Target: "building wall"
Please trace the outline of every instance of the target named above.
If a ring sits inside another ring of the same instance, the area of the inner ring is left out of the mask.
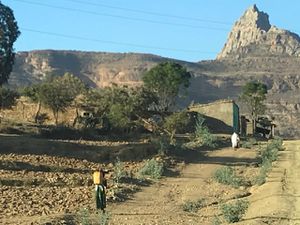
[[[197,105],[190,107],[190,111],[194,111],[220,120],[230,126],[233,126],[233,103],[231,102],[215,102],[217,103],[213,103],[202,105]]]
[[[222,100],[224,101],[219,101],[207,104],[190,106],[189,110],[192,111],[197,112],[206,116],[214,118],[222,122],[228,126],[221,129],[225,130],[224,131],[224,133],[232,133],[235,129],[238,133],[239,131],[239,110],[238,106],[233,102],[235,101],[227,100]],[[220,131],[217,127],[213,129]]]

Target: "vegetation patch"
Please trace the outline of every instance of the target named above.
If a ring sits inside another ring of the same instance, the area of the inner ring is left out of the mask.
[[[221,210],[225,220],[229,223],[234,223],[240,221],[242,217],[246,212],[248,208],[249,204],[249,202],[245,200],[237,200],[236,202],[232,203],[224,204],[221,206]]]
[[[282,144],[284,143],[283,142],[281,138],[275,138],[268,143],[266,147],[262,148],[260,152],[261,164],[260,171],[255,181],[256,184],[261,185],[265,183],[267,174],[271,169],[272,167],[272,162],[276,161],[278,157],[278,151],[284,150],[283,149]]]
[[[182,205],[182,207],[183,211],[190,212],[197,212],[198,210],[204,206],[204,199],[199,199],[195,201],[188,201]]]
[[[214,179],[219,183],[223,184],[230,185],[236,188],[245,184],[244,180],[236,175],[233,168],[231,167],[225,166],[227,167],[223,167],[216,170],[213,176]]]
[[[147,161],[144,166],[140,169],[139,174],[140,176],[145,177],[149,177],[155,179],[160,179],[162,177],[164,170],[164,166],[163,162],[158,162],[158,161],[154,159],[150,159],[152,160]]]
[[[125,179],[126,174],[123,162],[122,163],[118,157],[117,158],[117,159],[114,166],[114,177],[113,179],[115,184],[119,184],[124,177]]]
[[[257,143],[257,140],[255,138],[251,137],[252,138],[248,138],[242,141],[241,143],[241,147],[244,148],[250,149],[254,147],[254,145],[258,144]]]

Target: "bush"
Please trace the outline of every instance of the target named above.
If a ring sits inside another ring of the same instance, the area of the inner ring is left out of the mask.
[[[150,159],[152,160],[146,162],[144,166],[140,169],[139,174],[144,177],[144,176],[148,176],[154,179],[158,179],[161,178],[162,175],[164,170],[164,166],[162,162],[159,162],[154,159]]]
[[[203,207],[203,201],[205,200],[201,199],[196,200],[198,201],[187,201],[187,202],[183,204],[182,209],[183,207],[183,211],[190,212],[197,212],[198,210],[199,209]]]
[[[100,221],[99,225],[108,225],[109,223],[110,217],[111,217],[110,213],[106,212],[101,214],[100,215],[100,219],[99,223]]]
[[[274,148],[278,150],[279,151],[280,151],[284,150],[283,145],[283,139],[279,137],[275,137],[268,145],[271,147],[269,148]]]
[[[166,118],[163,127],[169,132],[170,136],[170,143],[175,143],[174,135],[178,132],[182,132],[181,133],[186,130],[189,123],[189,117],[187,113],[188,112],[182,111],[184,112],[178,112],[174,113]]]
[[[259,174],[256,179],[255,182],[256,184],[261,185],[265,183],[267,174],[270,170],[272,167],[272,162],[276,161],[278,157],[278,151],[282,150],[283,149],[282,146],[283,142],[282,139],[278,138],[275,138],[267,144],[267,146],[261,150],[261,168]]]
[[[210,132],[208,128],[203,124],[205,119],[201,116],[198,116],[196,122],[195,132],[194,135],[195,135],[194,142],[195,142],[201,143],[202,146],[215,147],[217,147],[217,142],[216,144],[217,137],[210,133]]]
[[[250,138],[248,139],[247,139],[241,142],[241,147],[244,148],[250,148],[248,149],[253,148],[253,146],[257,144],[257,140],[254,138]]]
[[[123,163],[122,163],[118,157],[117,158],[117,159],[114,166],[114,182],[117,184],[119,184],[122,178],[124,178],[126,176],[126,172],[125,172]]]
[[[230,185],[236,188],[237,187],[241,186],[244,183],[242,179],[241,178],[236,176],[233,168],[226,166],[227,167],[223,167],[216,170],[213,177],[216,181],[223,184]]]
[[[89,225],[90,223],[90,218],[89,220],[90,214],[88,210],[88,209],[85,208],[81,210],[80,215],[81,224],[84,225]]]
[[[221,219],[217,216],[214,216],[212,223],[212,225],[221,225],[222,223]]]
[[[264,165],[263,163],[260,169],[259,174],[256,178],[255,180],[255,184],[260,185],[264,184],[266,182],[266,178],[267,174],[268,173],[272,166],[273,165],[269,162],[265,162]]]
[[[226,221],[230,223],[238,222],[246,212],[247,208],[248,210],[249,202],[245,200],[239,200],[234,203],[230,204],[224,204],[221,206],[221,210]]]
[[[158,154],[163,156],[168,154],[172,147],[172,145],[170,145],[169,138],[167,136],[163,135],[156,137],[151,137],[151,142],[155,147],[156,150],[157,148],[157,152]]]

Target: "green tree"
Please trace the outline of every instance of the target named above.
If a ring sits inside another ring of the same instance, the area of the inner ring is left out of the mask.
[[[41,84],[39,91],[38,97],[39,97],[41,102],[52,110],[56,125],[58,124],[58,112],[65,112],[68,107],[70,107],[77,96],[82,93],[85,87],[79,78],[73,76],[72,74],[67,73],[61,77],[56,77],[52,80],[48,82]]]
[[[166,118],[163,126],[168,132],[170,136],[170,143],[172,144],[176,143],[175,142],[174,136],[178,130],[185,130],[190,121],[187,112],[183,111],[184,112],[178,112],[174,113]]]
[[[37,103],[37,107],[34,118],[35,124],[36,122],[37,124],[40,113],[42,104],[41,103],[41,89],[40,91],[41,86],[40,84],[36,84],[31,86],[25,87],[22,91],[22,95],[23,95],[29,98],[32,102]]]
[[[8,109],[12,107],[12,106],[16,104],[16,101],[19,96],[19,93],[17,92],[16,91],[1,87],[0,90],[0,105],[1,109]]]
[[[19,96],[19,95],[16,91],[1,87],[0,88],[0,110],[12,108],[11,107],[16,104],[16,101]],[[1,115],[0,117],[0,123],[1,121]]]
[[[13,50],[13,44],[17,39],[20,34],[19,30],[18,29],[17,23],[14,17],[13,12],[10,8],[4,5],[0,2],[0,86],[4,83],[6,83],[9,77],[9,75],[12,70],[15,54]]]
[[[266,98],[267,90],[267,86],[263,83],[256,81],[252,81],[247,83],[246,84],[242,89],[242,92],[240,96],[240,98],[245,104],[247,106],[251,116],[251,118],[253,122],[253,133],[255,132],[256,122],[258,115],[263,114],[265,111],[266,106],[265,106],[264,102]]]
[[[171,62],[165,62],[159,64],[144,74],[143,79],[144,85],[147,90],[154,92],[158,99],[158,103],[153,105],[157,110],[161,112],[165,112],[169,110],[175,103],[176,98],[181,94],[189,87],[191,75],[184,67],[177,63]]]
[[[140,87],[138,88],[120,87],[116,85],[112,85],[111,87],[106,87],[100,90],[96,89],[91,89],[85,94],[83,102],[81,106],[82,108],[92,110],[96,117],[104,119],[107,118],[111,126],[116,129],[121,130],[128,130],[132,127],[139,122],[139,119],[144,117],[149,114],[149,108],[152,103],[157,101],[154,95],[150,92]]]

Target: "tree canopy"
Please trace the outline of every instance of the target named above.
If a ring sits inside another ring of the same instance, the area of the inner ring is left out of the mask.
[[[13,47],[14,42],[15,42],[20,34],[13,12],[10,8],[4,5],[0,2],[0,86],[8,81],[9,75],[12,70],[15,55]]]
[[[263,83],[255,81],[253,81],[246,83],[246,85],[242,88],[242,92],[240,96],[240,98],[247,106],[250,112],[252,119],[255,120],[259,114],[263,114],[265,110],[265,106],[264,101],[266,98],[267,90],[267,86]]]
[[[56,124],[58,123],[58,111],[64,112],[73,102],[78,95],[82,93],[85,87],[79,78],[73,76],[72,74],[67,73],[61,77],[56,77],[52,80],[42,84],[37,90],[38,92],[36,96],[41,102],[41,103],[45,105],[51,109],[55,118]]]
[[[19,93],[15,92],[17,91],[7,89],[7,88],[0,87],[0,109],[8,109],[12,107],[12,106],[16,104],[17,97],[18,99],[19,97]]]
[[[150,105],[154,102],[156,102],[156,98],[149,92],[143,88],[139,87],[140,88],[119,87],[115,85],[110,86],[112,87],[106,87],[102,89],[98,90],[91,89],[86,93],[84,102],[82,106],[85,108],[90,108],[94,113],[97,117],[104,119],[104,118],[108,119],[111,128],[114,128],[118,130],[126,130],[134,126],[140,117],[143,117],[147,115]]]
[[[164,112],[169,110],[175,103],[176,98],[185,90],[189,87],[191,75],[184,67],[177,63],[171,62],[164,62],[159,64],[145,73],[143,77],[144,87],[149,90],[155,93],[158,99],[158,103],[154,107],[159,111]]]

